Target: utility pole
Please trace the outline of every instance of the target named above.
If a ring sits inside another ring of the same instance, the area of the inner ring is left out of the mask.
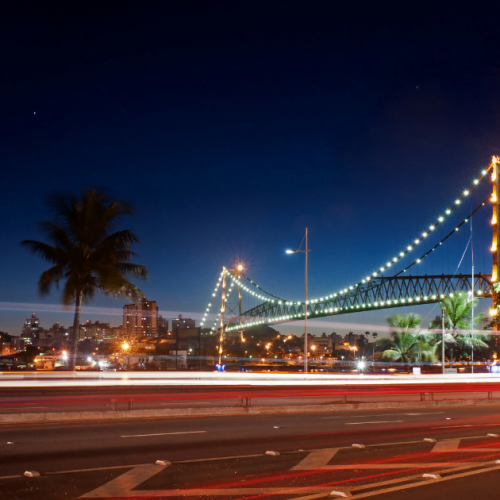
[[[307,322],[308,288],[308,227],[305,230],[305,326],[304,355],[304,373],[307,374],[308,370],[308,341]]]
[[[472,217],[470,221],[471,237],[471,247],[472,269],[472,275],[471,298],[471,338],[472,342],[471,349],[471,360],[472,362],[471,373],[474,373],[474,347],[473,343],[474,335],[474,266],[473,243],[472,221]]]

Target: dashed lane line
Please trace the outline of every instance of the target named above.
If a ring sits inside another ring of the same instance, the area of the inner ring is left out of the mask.
[[[336,416],[332,416],[320,417],[326,419],[331,419],[364,418],[369,417],[392,416],[399,416],[403,415],[408,416],[414,416],[427,415],[442,414],[446,412],[424,412],[420,413],[398,413],[384,414],[380,414],[358,415],[360,416],[352,415]]]
[[[434,479],[426,480],[422,480],[419,482],[411,484],[406,484],[394,487],[359,494],[355,494],[350,497],[353,500],[355,500],[372,496],[381,495],[392,492],[399,491],[426,485],[430,485],[455,479],[493,471],[500,470],[500,466],[494,466],[496,467],[485,468],[477,470],[460,473]]]
[[[120,436],[123,438],[147,437],[153,436],[176,435],[196,434],[207,433],[207,431],[186,431],[184,432],[179,432],[159,433],[150,434],[136,435],[126,435]]]
[[[363,422],[345,423],[345,425],[358,425],[371,424],[390,423],[397,423],[404,422],[404,420],[388,420],[386,421],[377,421]]]

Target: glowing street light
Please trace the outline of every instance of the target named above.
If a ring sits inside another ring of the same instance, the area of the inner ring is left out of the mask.
[[[126,341],[122,343],[121,347],[124,352],[127,352],[130,348],[130,344]]]

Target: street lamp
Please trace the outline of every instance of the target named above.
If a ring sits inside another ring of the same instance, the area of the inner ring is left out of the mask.
[[[307,374],[308,367],[307,348],[307,309],[308,277],[308,253],[311,249],[308,249],[308,228],[306,228],[304,237],[298,249],[292,250],[286,250],[286,254],[299,253],[305,253],[305,307],[304,311],[305,325],[304,348],[304,373]],[[301,248],[305,239],[305,248],[303,251]]]

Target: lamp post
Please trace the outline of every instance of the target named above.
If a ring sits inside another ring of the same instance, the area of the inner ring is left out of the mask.
[[[307,374],[308,369],[307,340],[307,322],[308,284],[308,253],[311,249],[308,249],[308,228],[306,228],[304,237],[298,249],[292,250],[286,250],[286,254],[299,253],[305,253],[305,310],[304,308],[305,316],[304,314],[305,322],[304,350],[304,373]],[[303,251],[301,248],[305,239],[305,248]]]

